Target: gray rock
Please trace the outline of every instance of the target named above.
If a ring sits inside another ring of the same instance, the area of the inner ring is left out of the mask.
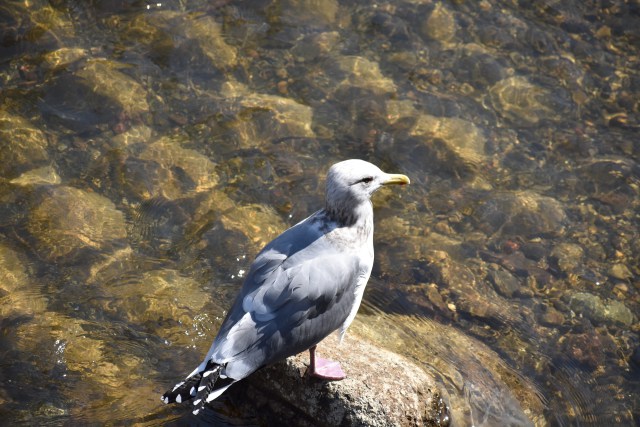
[[[438,391],[447,405],[447,414],[452,426],[482,425],[487,426],[524,426],[543,425],[545,405],[538,394],[536,386],[510,368],[499,355],[478,340],[462,333],[456,327],[413,316],[390,314],[367,306],[372,315],[359,314],[350,330],[378,345],[418,361],[429,374],[442,381],[441,387]],[[516,351],[521,351],[523,344],[520,340]],[[508,304],[504,300],[499,302],[508,309]],[[528,353],[537,354],[532,347]],[[502,318],[509,314],[506,309]],[[480,425],[476,420],[484,420]]]
[[[584,251],[580,245],[569,243],[560,243],[552,250],[550,255],[556,262],[561,271],[567,274],[574,272],[581,264],[584,255]]]
[[[556,326],[564,324],[565,319],[564,315],[558,310],[551,306],[547,306],[543,305],[542,308],[542,312],[538,316],[538,320],[541,324],[549,326]]]
[[[500,269],[501,270],[489,271],[488,276],[497,292],[506,297],[510,298],[517,294],[520,288],[520,284],[519,280],[510,273],[508,271]]]
[[[438,389],[434,379],[419,367],[405,358],[354,336],[347,336],[341,346],[333,336],[320,343],[317,351],[320,356],[340,361],[348,377],[343,381],[327,382],[305,376],[308,359],[307,352],[262,370],[246,379],[246,389],[236,391],[244,400],[251,411],[255,411],[258,418],[267,421],[287,419],[289,425],[409,426],[426,425],[439,425],[448,415],[440,400]]]
[[[606,318],[612,320],[613,322],[620,323],[626,325],[630,325],[636,322],[637,318],[633,313],[625,304],[620,301],[614,300],[609,300],[609,302],[606,306],[605,314]]]
[[[597,324],[602,323],[617,323],[627,325],[631,325],[636,321],[636,317],[630,309],[625,306],[622,302],[615,300],[603,300],[598,296],[584,292],[578,292],[571,297],[570,302],[571,309],[580,314],[588,318]]]

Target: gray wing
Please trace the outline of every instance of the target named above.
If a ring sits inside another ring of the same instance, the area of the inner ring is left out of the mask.
[[[328,242],[321,228],[327,226],[314,221],[312,217],[286,231],[272,242],[258,255],[251,268],[244,285],[213,344],[208,356],[218,363],[227,363],[226,375],[236,379],[242,378],[261,367],[308,349],[319,342],[342,325],[349,314],[355,300],[355,287],[359,277],[367,273],[358,254],[340,251]]]

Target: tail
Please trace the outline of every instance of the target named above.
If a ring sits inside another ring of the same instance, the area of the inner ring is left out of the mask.
[[[218,397],[232,384],[236,381],[221,374],[223,366],[208,360],[203,369],[200,369],[201,365],[195,370],[183,381],[175,385],[173,389],[164,393],[161,399],[164,403],[181,403],[193,399],[194,408],[193,412],[196,416],[200,411],[206,402],[210,402]]]

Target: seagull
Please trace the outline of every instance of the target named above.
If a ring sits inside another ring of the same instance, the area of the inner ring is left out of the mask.
[[[327,173],[325,207],[287,230],[264,247],[252,264],[242,287],[202,363],[181,382],[165,393],[161,398],[164,403],[192,401],[196,416],[205,404],[217,398],[230,386],[261,368],[307,350],[311,353],[308,374],[324,380],[341,380],[347,376],[338,362],[316,356],[316,346],[333,331],[339,331],[340,342],[356,315],[374,262],[373,231],[373,208],[369,197],[382,186],[397,184],[409,184],[410,180],[406,175],[385,173],[376,166],[363,160],[351,159],[334,164]]]

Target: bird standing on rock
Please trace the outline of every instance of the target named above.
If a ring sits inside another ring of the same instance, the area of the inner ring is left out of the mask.
[[[393,184],[409,184],[410,180],[406,175],[385,173],[373,164],[361,160],[351,159],[334,164],[327,174],[325,207],[284,232],[267,245],[258,255],[252,265],[240,292],[226,317],[203,362],[184,380],[162,396],[163,402],[169,403],[193,400],[194,414],[198,414],[204,404],[217,398],[231,385],[261,368],[306,350],[310,351],[309,374],[327,380],[339,380],[346,377],[339,363],[318,357],[315,353],[317,344],[330,334],[339,329],[341,338],[356,316],[373,264],[373,210],[370,197],[381,186]]]

